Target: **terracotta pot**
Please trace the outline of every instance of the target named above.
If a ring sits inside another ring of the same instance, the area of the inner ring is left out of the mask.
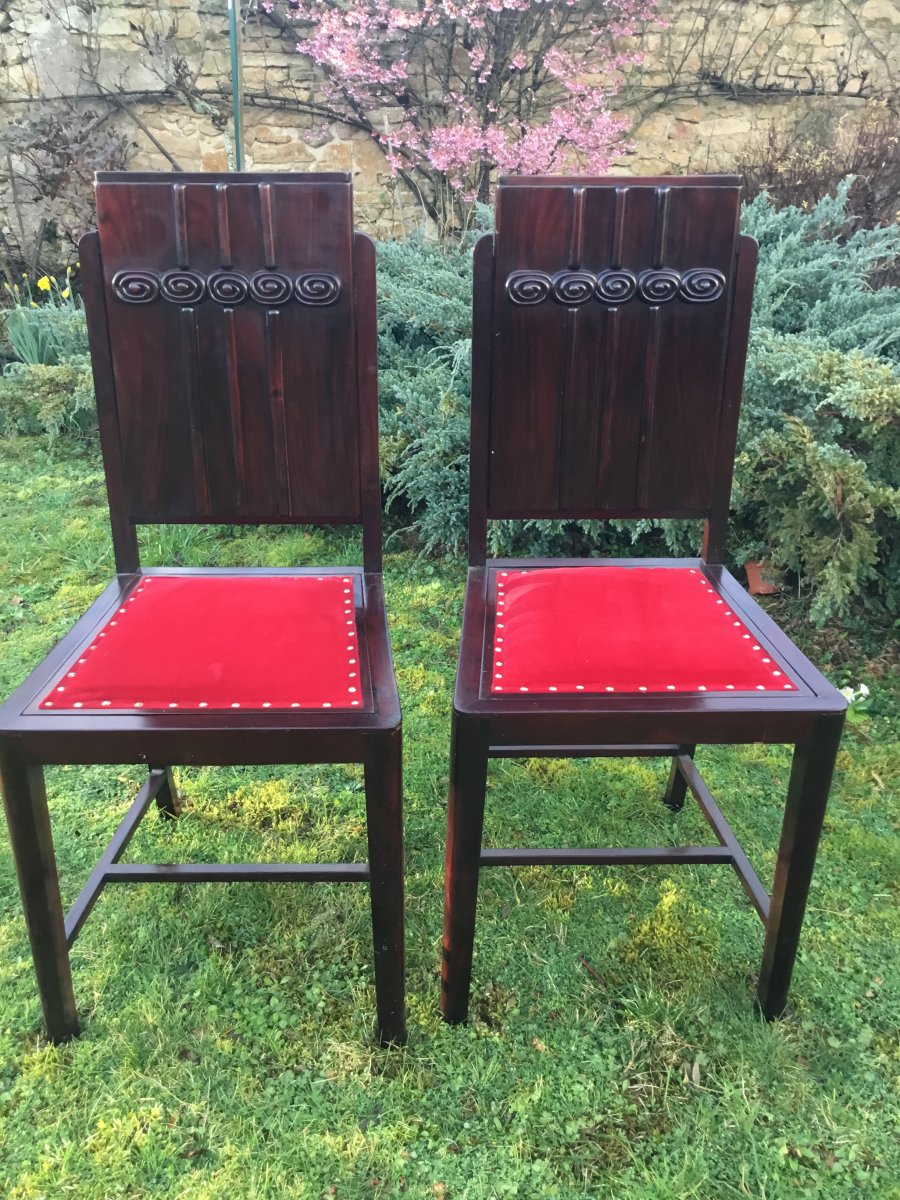
[[[771,595],[780,593],[781,588],[769,579],[764,577],[764,565],[758,561],[749,561],[744,564],[749,592],[753,595]]]

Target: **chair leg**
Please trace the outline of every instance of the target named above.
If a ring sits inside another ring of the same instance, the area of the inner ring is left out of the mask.
[[[156,797],[156,802],[160,817],[164,819],[175,819],[181,814],[181,806],[179,796],[171,767],[149,768],[152,770],[157,769],[165,772],[166,778]]]
[[[42,1006],[47,1035],[54,1043],[62,1043],[77,1035],[79,1031],[47,801],[42,767],[26,762],[17,749],[4,746],[0,752],[0,774],[11,843]]]
[[[378,1037],[382,1045],[404,1045],[407,1039],[405,993],[404,881],[402,774],[402,735],[398,730],[385,737],[375,739],[364,767],[367,814],[367,825],[377,1010]]]
[[[451,1024],[465,1022],[468,1014],[488,763],[487,729],[484,722],[471,721],[454,713],[451,752],[451,773],[448,803],[441,1006],[444,1019]]]
[[[674,812],[680,811],[684,805],[687,789],[687,784],[675,760],[673,760],[667,785],[663,798],[663,803]],[[693,745],[685,745],[680,748],[681,753],[686,754],[693,759],[697,747]]]
[[[785,1008],[834,767],[843,724],[843,714],[819,717],[808,741],[795,747],[786,808],[783,822],[757,994],[760,1010],[767,1021],[779,1017]]]

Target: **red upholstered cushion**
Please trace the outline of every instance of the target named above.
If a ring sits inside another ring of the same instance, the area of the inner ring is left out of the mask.
[[[146,576],[40,703],[41,709],[169,709],[354,708],[362,703],[352,576],[347,575],[305,576]]]
[[[784,670],[698,570],[687,568],[586,567],[496,571],[497,603],[493,654],[492,693],[694,693],[706,691],[785,691],[797,689]]]

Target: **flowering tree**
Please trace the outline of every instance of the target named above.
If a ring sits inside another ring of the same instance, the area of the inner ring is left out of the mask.
[[[589,173],[602,172],[625,147],[626,120],[609,109],[624,67],[639,60],[621,44],[656,14],[656,0],[325,0],[262,0],[263,9],[283,26],[293,21],[299,35],[297,50],[320,67],[321,85],[311,107],[326,117],[368,132],[381,146],[392,169],[417,191],[424,205],[443,231],[465,227],[474,200],[487,201],[493,172],[544,173],[578,167]]]

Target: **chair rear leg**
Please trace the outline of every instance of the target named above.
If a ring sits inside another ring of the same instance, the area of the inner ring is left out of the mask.
[[[451,749],[451,775],[448,801],[441,1007],[444,1019],[452,1025],[467,1020],[469,1002],[488,763],[487,725],[454,714]]]
[[[768,1021],[780,1016],[785,1008],[834,767],[843,724],[843,714],[819,717],[808,741],[795,747],[786,808],[783,823],[757,993],[760,1010]]]
[[[674,812],[680,811],[684,805],[687,789],[687,784],[674,758],[671,765],[669,778],[663,798],[663,803]],[[696,745],[685,745],[680,747],[680,752],[693,758],[696,750]]]
[[[55,1043],[64,1042],[77,1035],[79,1031],[47,801],[42,767],[27,763],[17,750],[4,746],[0,751],[0,775],[12,848],[42,1006],[47,1036]]]
[[[150,770],[161,770],[165,772],[165,781],[158,792],[156,798],[156,802],[160,817],[164,819],[175,819],[181,814],[181,804],[171,767],[162,767],[156,768],[151,766]]]
[[[364,767],[367,814],[367,826],[377,1008],[377,1030],[380,1043],[403,1045],[407,1038],[405,993],[404,880],[402,773],[402,734],[398,731],[374,740]]]

